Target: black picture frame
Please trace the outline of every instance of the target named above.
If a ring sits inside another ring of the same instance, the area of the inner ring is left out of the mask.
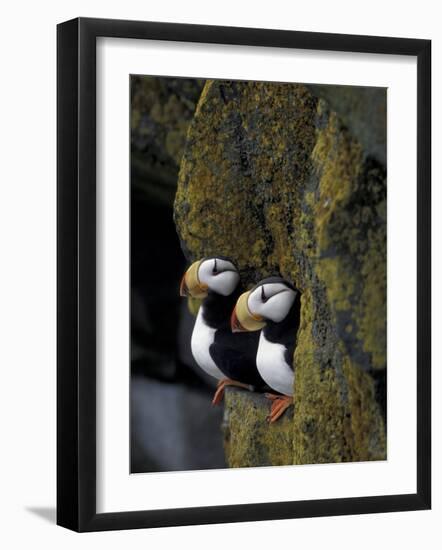
[[[57,27],[57,142],[58,217],[57,264],[57,507],[57,524],[76,531],[91,531],[263,520],[430,509],[431,503],[431,313],[430,307],[431,248],[431,40],[334,34],[148,22],[80,18],[62,23]],[[109,513],[96,513],[96,239],[96,231],[96,37],[110,37],[237,45],[295,48],[331,51],[404,55],[417,57],[417,396],[417,493],[366,497],[235,505]]]

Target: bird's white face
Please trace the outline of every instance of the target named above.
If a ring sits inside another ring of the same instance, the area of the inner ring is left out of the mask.
[[[214,292],[223,296],[229,296],[236,288],[240,279],[239,273],[233,263],[227,260],[219,258],[212,258],[201,261],[198,270],[198,278],[201,284]]]
[[[281,282],[267,283],[259,286],[249,293],[247,303],[248,309],[253,316],[261,318],[265,320],[270,320],[274,322],[281,322],[288,314],[294,302],[297,292],[293,289]]]

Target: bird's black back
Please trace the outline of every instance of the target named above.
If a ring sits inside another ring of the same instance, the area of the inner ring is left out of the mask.
[[[258,387],[263,387],[265,384],[258,372],[256,365],[256,359],[259,337],[259,332],[232,333],[230,322],[231,315],[241,291],[237,290],[231,295],[226,297],[210,292],[203,303],[203,318],[205,323],[216,330],[214,341],[209,350],[210,354],[217,365],[226,377]]]
[[[293,369],[293,356],[296,344],[297,333],[300,325],[300,314],[301,306],[300,293],[297,292],[294,302],[288,314],[285,319],[278,323],[269,320],[263,329],[265,338],[270,342],[282,344],[285,348],[284,357],[287,364]]]
[[[228,329],[230,332],[230,318],[238,298],[241,293],[238,289],[228,296],[222,296],[211,291],[210,290],[208,296],[204,299],[203,306],[203,318],[206,324],[212,328],[219,329]]]

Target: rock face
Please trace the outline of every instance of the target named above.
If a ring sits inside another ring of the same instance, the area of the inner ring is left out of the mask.
[[[131,80],[131,171],[132,189],[148,199],[158,201],[169,207],[173,202],[180,163],[185,144],[187,131],[204,83],[202,80],[190,79],[151,77],[132,75]]]
[[[302,294],[301,322],[293,361],[295,366],[294,411],[288,411],[279,427],[282,449],[275,461],[297,464],[386,459],[385,381],[386,377],[386,173],[381,154],[372,154],[382,141],[375,129],[361,140],[348,121],[354,119],[350,105],[347,113],[341,101],[338,116],[317,87],[310,89],[303,85],[247,82],[207,81],[189,129],[180,171],[174,209],[175,221],[184,251],[189,261],[206,255],[221,254],[232,257],[238,265],[244,282],[249,287],[263,277],[278,274],[293,282]],[[229,393],[226,402],[227,459],[232,467],[265,464],[275,458],[273,431],[263,422],[268,406],[264,399],[248,394]],[[377,102],[385,101],[385,90],[378,90]],[[356,126],[362,126],[360,111]]]
[[[226,457],[226,461],[230,467],[276,466],[293,464],[292,416],[293,408],[289,409],[279,422],[269,425],[266,420],[269,410],[269,403],[263,394],[246,392],[229,386],[225,391],[224,428],[224,449]]]
[[[386,125],[386,92],[382,89],[371,87],[316,85],[311,84],[307,87],[314,93],[326,100],[331,108],[338,113],[344,123],[359,141],[363,147],[364,154],[375,158],[384,165],[386,164],[386,142],[387,138]]]

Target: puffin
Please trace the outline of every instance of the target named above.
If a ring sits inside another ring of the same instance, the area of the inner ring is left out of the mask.
[[[266,386],[256,366],[256,357],[259,335],[255,333],[232,333],[230,324],[231,312],[241,292],[239,272],[232,260],[223,256],[203,258],[193,263],[183,276],[180,287],[180,295],[203,299],[198,312],[191,338],[191,351],[196,362],[205,372],[218,380],[217,388],[212,401],[213,406],[222,402],[225,386],[237,386],[251,391]]]
[[[300,323],[300,294],[292,284],[280,277],[270,277],[262,280],[249,291],[242,294],[238,299],[231,316],[231,329],[233,333],[241,333],[245,331],[261,331],[260,335],[256,361],[258,372],[269,387],[278,393],[266,393],[266,397],[272,401],[270,414],[266,419],[271,423],[275,422],[293,402],[294,369],[293,362],[293,357],[296,344],[296,337]]]

